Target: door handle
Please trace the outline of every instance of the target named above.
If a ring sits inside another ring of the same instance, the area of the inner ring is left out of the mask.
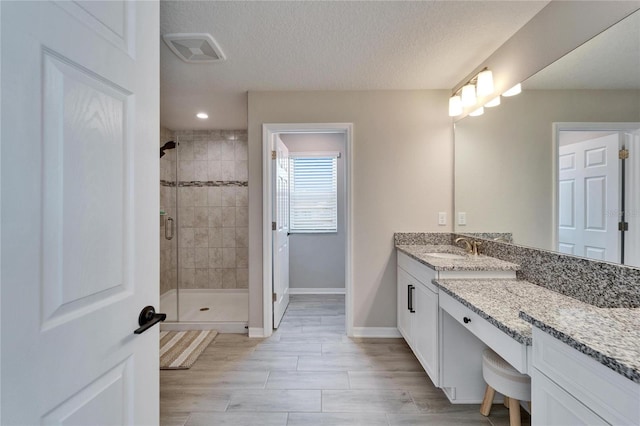
[[[145,306],[140,313],[138,322],[140,327],[134,331],[134,334],[140,334],[152,327],[154,325],[160,322],[165,321],[167,315],[164,313],[156,313],[153,306]]]
[[[408,309],[411,313],[415,313],[415,311],[413,308],[413,289],[415,289],[415,286],[411,285],[408,285]]]
[[[171,217],[167,217],[167,225],[171,225],[169,226],[165,226],[165,237],[167,240],[171,240],[173,238],[174,234],[174,219]],[[168,232],[170,227],[170,233]]]

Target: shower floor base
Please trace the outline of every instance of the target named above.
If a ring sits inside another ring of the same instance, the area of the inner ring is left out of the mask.
[[[160,312],[167,313],[167,320],[161,324],[161,330],[177,330],[214,329],[221,333],[247,333],[248,313],[248,290],[244,289],[181,289],[178,296],[176,290],[171,290],[160,296]],[[179,310],[175,300],[179,298]]]

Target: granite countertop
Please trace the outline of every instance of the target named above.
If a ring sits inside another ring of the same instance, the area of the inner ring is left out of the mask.
[[[469,254],[461,248],[453,245],[396,245],[397,249],[402,252],[421,263],[437,271],[515,271],[519,269],[519,265],[483,255],[474,256]],[[428,253],[450,253],[465,256],[464,259],[450,259],[440,258],[428,255]]]
[[[531,345],[532,324],[636,383],[640,383],[640,309],[618,308],[599,308],[525,281],[506,279],[442,279],[433,281],[442,290],[482,317],[520,343]]]

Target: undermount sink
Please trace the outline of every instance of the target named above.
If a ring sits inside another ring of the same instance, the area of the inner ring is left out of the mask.
[[[426,253],[427,257],[428,256],[445,259],[449,259],[453,260],[456,259],[458,260],[467,258],[467,256],[459,254],[453,253],[448,253],[437,252],[433,253]]]

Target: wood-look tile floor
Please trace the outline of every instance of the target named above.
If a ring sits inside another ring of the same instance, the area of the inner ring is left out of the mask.
[[[441,391],[434,386],[403,339],[352,339],[345,336],[344,296],[322,295],[294,295],[279,329],[269,339],[249,339],[246,335],[219,334],[190,370],[161,370],[160,375],[160,416],[162,425],[231,425],[235,426],[368,425],[477,425],[500,426],[509,424],[508,410],[501,405],[494,405],[490,418],[479,415],[479,405],[451,405]],[[529,424],[529,416],[523,411],[523,425]]]

